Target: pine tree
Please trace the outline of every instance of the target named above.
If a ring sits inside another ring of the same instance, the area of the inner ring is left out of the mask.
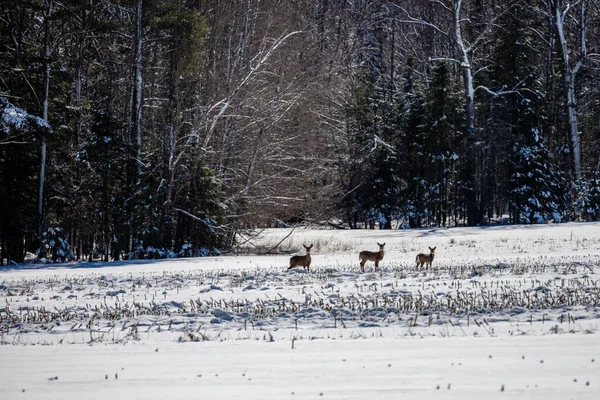
[[[428,224],[446,225],[455,212],[459,168],[461,164],[461,156],[464,152],[464,121],[462,113],[462,102],[457,84],[453,79],[447,64],[441,62],[433,70],[430,84],[426,92],[422,120],[417,136],[413,139],[415,143],[415,169],[412,176],[413,199],[419,219]]]
[[[487,127],[488,147],[486,151],[485,168],[484,206],[490,216],[494,214],[492,204],[496,203],[496,214],[502,214],[506,208],[507,200],[511,211],[510,215],[513,222],[526,221],[530,223],[547,220],[552,214],[551,209],[559,213],[563,212],[561,177],[545,144],[545,97],[537,65],[540,65],[538,42],[528,17],[535,21],[534,12],[528,5],[518,3],[498,21],[504,28],[496,32],[493,51],[494,59],[493,65],[487,78],[491,94],[489,98]],[[543,178],[544,166],[548,166],[548,179]],[[505,160],[507,156],[512,161],[507,164]],[[537,195],[534,190],[541,190]]]
[[[37,213],[37,198],[39,155],[34,144],[38,144],[42,135],[50,136],[52,131],[49,125],[42,119],[13,104],[3,97],[0,97],[0,249],[0,266],[5,258],[8,263],[14,262],[18,263],[24,260],[26,251],[32,251],[36,235]]]
[[[567,188],[565,174],[555,168],[551,161],[551,157],[538,134],[533,131],[529,143],[518,142],[514,144],[511,154],[512,173],[510,178],[511,192],[510,211],[513,223],[544,223],[550,221],[561,222],[568,213],[570,201]]]

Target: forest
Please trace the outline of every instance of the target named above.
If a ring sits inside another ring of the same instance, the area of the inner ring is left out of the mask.
[[[370,228],[476,226],[501,223],[524,224],[600,220],[600,0],[4,0],[0,1],[0,263],[21,263],[29,256],[52,261],[80,261],[202,256],[231,250],[242,240],[239,233],[255,228],[298,225],[324,225],[347,229]]]

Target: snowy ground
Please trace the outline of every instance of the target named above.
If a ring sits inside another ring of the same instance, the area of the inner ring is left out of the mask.
[[[197,398],[335,398],[339,399],[444,398],[479,399],[483,397],[600,399],[600,223],[383,231],[292,230],[278,229],[264,231],[244,246],[243,252],[266,251],[285,239],[278,249],[304,255],[302,244],[313,244],[311,273],[298,268],[287,272],[289,256],[245,255],[157,261],[31,266],[0,269],[0,399],[73,398]],[[377,250],[377,242],[386,244],[386,254],[377,273],[369,262],[364,273],[359,272],[358,251]],[[415,268],[415,254],[426,251],[435,245],[437,253],[431,271]]]

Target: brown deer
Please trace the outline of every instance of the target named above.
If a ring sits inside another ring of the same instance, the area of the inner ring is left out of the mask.
[[[288,268],[288,270],[292,268],[302,266],[308,273],[310,270],[311,258],[310,251],[313,246],[313,244],[312,244],[308,247],[304,245],[303,246],[306,250],[306,255],[301,256],[297,255],[290,258],[290,265]]]
[[[429,248],[430,250],[430,254],[419,253],[416,257],[416,267],[419,267],[419,263],[421,268],[424,264],[428,264],[427,268],[431,267],[433,260],[434,260],[435,252],[436,247],[431,248],[430,246]]]
[[[359,254],[360,263],[361,271],[364,272],[364,266],[367,261],[373,261],[375,264],[375,271],[377,271],[379,262],[384,258],[384,247],[386,243],[381,244],[377,243],[379,247],[379,252],[365,251],[361,251]]]

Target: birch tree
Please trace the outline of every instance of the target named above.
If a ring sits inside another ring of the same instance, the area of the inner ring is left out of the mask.
[[[482,217],[482,211],[478,199],[480,181],[477,172],[477,158],[481,148],[478,139],[478,131],[475,102],[476,88],[474,82],[474,75],[477,70],[476,64],[480,64],[474,54],[479,47],[489,39],[489,35],[495,27],[497,19],[505,12],[510,9],[515,2],[510,2],[499,10],[495,10],[494,14],[482,28],[474,29],[470,16],[465,10],[465,3],[461,0],[438,0],[430,2],[448,17],[446,24],[436,23],[424,18],[413,16],[405,7],[398,7],[401,12],[395,20],[400,24],[416,24],[430,28],[439,34],[449,39],[454,46],[454,53],[446,56],[434,56],[429,59],[434,62],[450,62],[458,65],[461,72],[465,103],[464,110],[466,126],[467,153],[466,174],[471,185],[466,192],[467,214],[467,224],[472,225],[480,224]],[[465,26],[476,32],[472,39],[468,39],[465,35]],[[496,96],[505,93],[492,93]],[[482,90],[491,91],[483,86]]]
[[[563,84],[566,101],[566,110],[568,126],[568,136],[570,140],[572,156],[572,166],[576,184],[581,181],[581,153],[580,134],[578,126],[576,82],[578,75],[588,56],[586,38],[587,31],[586,8],[587,0],[579,0],[572,3],[562,0],[548,0],[548,6],[558,41],[563,69]],[[576,46],[569,43],[570,39],[567,30],[570,24],[578,25],[579,33],[579,43],[578,52],[571,49]],[[577,12],[577,6],[579,6],[579,16],[571,16]]]

